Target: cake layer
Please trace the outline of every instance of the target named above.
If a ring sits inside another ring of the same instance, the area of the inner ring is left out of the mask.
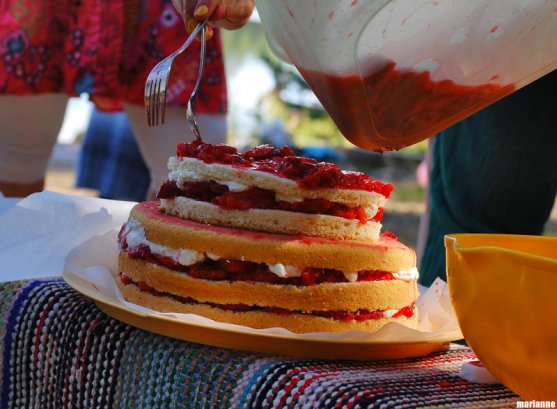
[[[277,193],[278,198],[288,201],[300,200],[304,198],[317,199],[324,199],[334,202],[356,205],[383,207],[387,199],[385,192],[389,195],[391,189],[374,191],[363,190],[362,188],[346,188],[342,189],[326,187],[309,188],[300,185],[296,181],[267,172],[259,170],[218,163],[207,163],[194,158],[185,158],[171,157],[168,162],[169,174],[169,179],[181,183],[192,180],[203,181],[212,180],[224,184],[234,183],[237,190],[240,186],[251,187],[257,187],[273,191]],[[351,172],[343,172],[339,170],[343,175]],[[381,182],[374,181],[382,186]]]
[[[220,184],[212,180],[208,181],[185,181],[179,187],[175,181],[166,180],[161,186],[157,195],[158,199],[172,199],[176,197],[184,197],[195,200],[214,204],[222,209],[235,210],[261,209],[310,214],[316,214],[340,217],[351,220],[355,219],[364,225],[368,220],[375,221],[380,221],[383,215],[383,209],[375,207],[363,207],[359,205],[349,205],[322,199],[305,199],[290,201],[278,199],[275,192],[257,187],[239,188],[231,184]]]
[[[159,291],[183,297],[190,297],[201,302],[211,302],[221,304],[243,304],[305,311],[356,310],[360,309],[375,310],[397,310],[415,302],[418,294],[416,280],[407,281],[398,279],[390,280],[326,283],[307,286],[272,284],[261,282],[225,280],[218,281],[194,278],[185,273],[174,271],[165,267],[129,257],[124,251],[119,254],[119,270],[135,282],[143,282]]]
[[[285,146],[279,149],[269,145],[257,146],[243,153],[238,153],[237,149],[228,145],[219,145],[207,144],[200,141],[177,144],[176,155],[177,159],[190,158],[197,159],[208,164],[216,164],[229,165],[237,169],[254,170],[271,174],[281,178],[291,180],[305,189],[315,189],[330,188],[336,190],[362,190],[370,192],[376,192],[388,197],[393,188],[392,185],[375,180],[369,176],[360,172],[349,172],[343,171],[337,166],[331,163],[318,162],[314,159],[296,156],[290,148]]]
[[[313,237],[304,237],[258,232],[207,225],[167,215],[159,211],[157,202],[143,202],[133,207],[130,216],[131,220],[135,220],[142,225],[148,241],[174,249],[185,249],[217,255],[223,258],[245,260],[270,264],[281,263],[303,268],[309,267],[335,269],[344,272],[355,272],[372,269],[393,272],[414,269],[416,260],[414,251],[393,238],[383,235],[376,241],[367,242],[363,241],[330,239]]]
[[[136,285],[130,284],[126,285],[120,280],[116,281],[126,300],[158,311],[165,312],[190,313],[200,315],[217,321],[248,326],[254,328],[263,328],[282,327],[296,333],[321,332],[340,332],[352,330],[375,331],[391,321],[407,326],[416,328],[417,322],[417,314],[415,313],[408,317],[402,313],[415,311],[414,305],[406,307],[395,317],[389,318],[374,318],[362,320],[355,319],[345,320],[330,318],[312,314],[275,312],[260,310],[237,311],[224,309],[213,305],[183,302],[178,299],[164,295],[159,295],[146,291],[141,291]],[[343,314],[343,316],[350,316],[350,314]],[[366,314],[372,316],[379,314]]]
[[[143,260],[184,273],[196,278],[201,278],[209,280],[242,280],[305,286],[324,283],[389,280],[401,279],[407,281],[416,281],[419,275],[416,268],[393,272],[371,269],[354,272],[308,266],[298,267],[281,263],[270,264],[235,258],[224,258],[217,254],[200,252],[186,248],[175,249],[154,243],[147,239],[142,225],[137,221],[132,219],[126,223],[119,233],[119,248],[128,254],[130,258]]]
[[[318,214],[309,214],[289,211],[260,209],[238,210],[229,210],[212,204],[183,197],[177,197],[173,199],[161,199],[160,206],[166,213],[174,216],[207,224],[212,224],[250,230],[284,234],[334,238],[341,239],[364,240],[374,240],[378,238],[382,226],[379,222],[369,221],[362,223],[356,219],[351,220],[341,217]]]

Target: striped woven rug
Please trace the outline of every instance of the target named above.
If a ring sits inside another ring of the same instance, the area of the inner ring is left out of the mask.
[[[15,282],[0,284],[0,408],[230,408],[375,408],[516,407],[517,396],[501,385],[482,385],[469,383],[455,376],[463,362],[476,358],[469,348],[455,345],[448,351],[422,358],[375,362],[355,362],[308,360],[248,353],[199,345],[157,335],[124,324],[104,314],[92,302],[57,279],[52,280]]]

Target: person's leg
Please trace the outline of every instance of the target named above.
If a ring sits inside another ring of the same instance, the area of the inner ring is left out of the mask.
[[[105,112],[94,109],[82,144],[78,169],[77,186],[92,188],[98,190],[100,198],[135,201],[142,201],[146,199],[150,181],[149,173],[143,157],[140,152],[136,139],[130,126],[126,112]]]
[[[68,97],[62,94],[40,94],[42,95],[19,96],[6,95],[0,97],[0,192],[9,197],[24,197],[43,189],[47,165],[63,121]]]
[[[548,75],[448,129],[436,137],[430,181],[431,209],[428,235],[424,253],[420,266],[420,282],[427,286],[437,277],[445,278],[445,251],[442,238],[446,234],[464,232],[478,233],[541,234],[552,209],[557,189],[557,116],[554,111],[557,104],[557,71]]]
[[[192,141],[194,137],[186,120],[186,108],[172,106],[166,107],[165,121],[164,125],[155,127],[148,127],[145,109],[140,106],[125,103],[125,108],[141,152],[150,171],[151,181],[149,198],[153,198],[162,182],[167,179],[168,171],[167,166],[168,158],[175,155],[177,144],[181,142]],[[208,143],[225,143],[227,130],[226,114],[198,114],[196,116],[203,140]]]

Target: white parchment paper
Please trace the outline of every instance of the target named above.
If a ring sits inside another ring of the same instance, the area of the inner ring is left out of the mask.
[[[0,215],[0,281],[6,281],[58,276],[62,274],[66,256],[76,246],[92,237],[117,228],[126,220],[134,203],[62,194],[46,191],[29,196],[6,208]]]
[[[419,323],[417,331],[392,322],[374,333],[359,331],[352,331],[341,333],[329,333],[325,332],[301,334],[295,334],[283,328],[255,329],[237,325],[216,322],[212,320],[192,314],[162,313],[128,302],[124,299],[115,283],[113,276],[117,271],[117,231],[115,230],[93,237],[75,248],[69,255],[66,262],[66,269],[89,282],[101,293],[109,298],[113,303],[123,305],[138,312],[174,318],[185,322],[224,329],[240,330],[258,333],[267,333],[291,336],[298,338],[321,338],[339,341],[400,342],[408,342],[454,340],[462,338],[460,330],[449,297],[446,283],[439,279],[429,288],[422,288],[417,304],[419,312]]]

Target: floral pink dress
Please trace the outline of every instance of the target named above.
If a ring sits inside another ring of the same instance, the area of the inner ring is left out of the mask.
[[[169,0],[0,0],[0,94],[65,93],[74,96],[87,92],[99,109],[107,111],[121,110],[121,101],[142,105],[145,80],[149,72],[154,65],[181,45],[187,36],[183,22]],[[223,60],[219,32],[215,29],[215,35],[208,41],[204,78],[197,98],[196,111],[206,113],[225,113],[227,107]],[[174,61],[166,102],[173,104],[185,105],[193,87],[198,70],[199,42],[195,41],[189,49]]]

